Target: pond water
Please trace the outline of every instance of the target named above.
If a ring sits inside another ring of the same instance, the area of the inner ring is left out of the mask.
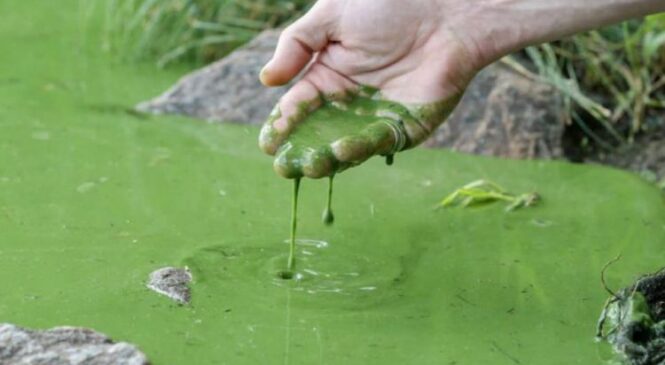
[[[402,153],[390,169],[378,158],[336,177],[335,226],[325,227],[320,220],[326,197],[326,181],[302,180],[298,249],[300,280],[282,281],[273,275],[288,253],[291,181],[276,177],[271,160],[257,149],[258,129],[234,125],[211,125],[182,118],[140,118],[124,109],[164,89],[185,70],[158,71],[151,66],[122,64],[103,52],[102,22],[104,6],[92,7],[92,1],[0,1],[0,204],[0,321],[40,329],[64,324],[91,327],[120,340],[136,343],[156,365],[215,364],[604,364],[613,357],[608,347],[594,343],[595,323],[606,296],[598,276],[603,265],[621,252],[624,257],[608,271],[608,282],[616,288],[627,285],[640,274],[653,271],[664,265],[665,213],[661,192],[632,175],[604,168],[560,163],[504,161],[422,149]],[[541,206],[506,214],[501,204],[472,209],[432,210],[436,203],[458,186],[486,177],[517,193],[536,190],[544,197]],[[161,266],[189,266],[194,276],[192,305],[182,307],[144,288],[149,273]]]

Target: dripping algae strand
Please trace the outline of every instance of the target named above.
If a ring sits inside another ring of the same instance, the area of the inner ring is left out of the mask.
[[[329,181],[327,201],[326,207],[323,213],[322,218],[324,224],[327,225],[332,225],[334,222],[334,215],[332,211],[332,201],[333,187],[333,183],[334,175],[329,177]]]

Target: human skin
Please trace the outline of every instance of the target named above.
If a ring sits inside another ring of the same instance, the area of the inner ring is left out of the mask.
[[[382,98],[408,105],[424,105],[458,99],[474,75],[485,66],[505,55],[527,46],[557,39],[579,32],[665,10],[665,0],[379,0],[319,0],[304,16],[285,29],[280,38],[274,55],[261,72],[260,79],[267,86],[280,86],[292,81],[297,75],[303,75],[278,102],[279,113],[263,128],[274,135],[270,144],[260,140],[262,151],[274,155],[278,147],[303,119],[302,102],[308,102],[307,114],[321,104],[320,95],[339,95],[365,84],[380,89]],[[443,122],[447,116],[442,113],[433,123],[432,128]],[[422,142],[422,136],[413,136],[413,145]]]

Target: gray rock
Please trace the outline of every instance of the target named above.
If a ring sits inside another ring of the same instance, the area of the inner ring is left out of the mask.
[[[180,268],[167,267],[156,270],[150,274],[147,286],[150,289],[160,294],[164,295],[181,304],[188,304],[191,298],[190,289],[188,285],[192,280],[192,276],[190,272],[187,268]]]
[[[431,147],[444,147],[467,153],[514,158],[559,158],[563,156],[562,137],[565,126],[562,110],[564,101],[554,87],[525,76],[500,63],[496,63],[481,71],[472,81],[460,103],[447,122],[443,124],[424,145]]]
[[[148,365],[149,362],[144,354],[131,344],[120,342],[116,343],[104,335],[89,329],[70,327],[59,327],[41,331],[24,329],[11,324],[0,324],[0,364],[7,365]]]
[[[502,65],[496,64],[485,69],[474,79],[453,116],[432,137],[425,145],[432,147],[445,147],[469,153],[517,158],[553,158],[562,156],[561,137],[564,127],[561,113],[562,99],[554,88],[521,75]],[[251,124],[261,124],[287,88],[266,88],[258,81],[258,75],[262,67],[272,56],[280,30],[270,30],[261,34],[246,46],[239,49],[220,61],[183,77],[177,84],[160,96],[137,106],[138,111],[160,114],[181,114],[217,122],[230,121]]]
[[[185,76],[163,94],[151,100],[139,104],[135,107],[139,112],[157,114],[173,114],[189,116],[210,121],[236,122],[260,125],[268,116],[273,107],[287,88],[266,88],[259,81],[259,72],[272,55],[281,30],[269,30],[262,33],[245,46],[232,53],[224,59]]]

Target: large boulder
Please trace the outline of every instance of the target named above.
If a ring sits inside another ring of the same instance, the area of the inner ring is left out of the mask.
[[[10,324],[0,324],[0,364],[8,364],[71,365],[150,365],[146,356],[133,345],[122,342],[114,342],[106,336],[102,334],[89,329],[72,327],[58,327],[46,330],[29,330]]]
[[[151,100],[137,104],[136,109],[141,112],[155,114],[173,114],[189,116],[214,122],[235,122],[253,124],[261,124],[287,88],[266,88],[260,83],[258,76],[262,67],[271,57],[280,34],[280,30],[269,30],[262,33],[252,41],[223,59],[185,76],[163,94]]]
[[[559,158],[563,156],[562,139],[565,126],[562,110],[564,100],[554,87],[521,74],[499,62],[486,68],[478,74],[470,84],[458,106],[447,122],[442,125],[425,144],[431,147],[445,147],[467,153],[514,158]]]
[[[552,87],[522,75],[501,64],[494,64],[484,70],[474,79],[452,117],[432,137],[425,145],[432,147],[445,147],[470,153],[517,158],[554,158],[562,156],[561,139],[564,127],[561,114],[562,98]],[[136,107],[139,111],[157,114],[179,114],[216,122],[236,122],[250,124],[262,124],[286,88],[266,88],[257,80],[260,69],[272,56],[280,30],[269,30],[259,35],[253,41],[219,61],[185,76],[163,94]]]

